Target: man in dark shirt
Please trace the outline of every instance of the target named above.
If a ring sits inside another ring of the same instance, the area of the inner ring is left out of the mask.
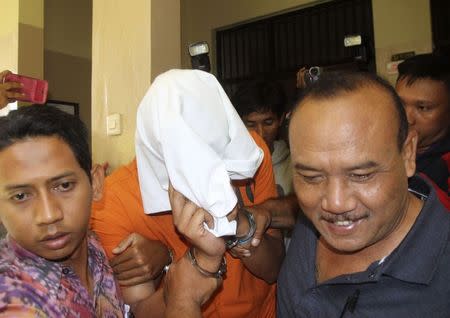
[[[418,133],[417,160],[417,171],[425,174],[439,187],[449,195],[449,168],[443,157],[450,152],[450,61],[447,57],[424,54],[407,59],[398,66],[399,74],[396,85],[396,90],[403,102],[409,123]]]
[[[405,112],[398,96],[388,83],[371,74],[331,74],[322,77],[316,84],[306,89],[293,114],[289,131],[294,174],[293,179],[295,192],[304,215],[297,224],[278,282],[278,317],[447,317],[450,310],[450,285],[448,279],[450,272],[450,216],[436,198],[434,190],[420,179],[415,184],[415,188],[408,190],[408,179],[414,175],[417,138],[416,130],[409,130]]]

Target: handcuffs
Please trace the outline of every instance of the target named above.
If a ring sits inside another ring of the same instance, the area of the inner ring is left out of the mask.
[[[237,237],[239,236],[233,236],[229,239],[225,241],[227,249],[231,249],[238,245],[244,245],[248,243],[253,237],[256,231],[256,225],[254,217],[252,213],[246,209],[244,208],[240,208],[240,210],[246,217],[248,221],[249,226],[249,230],[247,234],[243,236]]]
[[[222,279],[225,274],[226,274],[227,270],[227,264],[226,259],[227,258],[223,257],[220,265],[218,270],[215,272],[211,272],[202,268],[198,263],[195,257],[195,250],[193,246],[192,246],[187,250],[187,255],[192,265],[203,275],[207,277],[210,277],[218,279]]]

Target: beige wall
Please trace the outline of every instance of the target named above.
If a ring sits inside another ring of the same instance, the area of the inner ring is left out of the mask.
[[[19,52],[18,69],[18,73],[29,76],[39,78],[44,78],[44,0],[19,0],[19,29],[18,48]]]
[[[377,72],[391,81],[394,82],[396,78],[395,74],[387,75],[386,65],[390,60],[392,54],[409,51],[415,51],[417,54],[431,52],[432,48],[431,17],[429,4],[429,0],[372,0],[375,32],[376,59],[377,65]]]
[[[134,141],[135,117],[137,106],[150,84],[151,69],[150,65],[151,57],[150,43],[151,37],[151,11],[150,0],[134,0],[132,6],[128,1],[116,0],[94,0],[93,4],[92,81],[92,142],[94,163],[107,161],[114,167],[127,162],[134,156]],[[106,136],[106,116],[114,113],[120,113],[122,117],[122,134],[117,136]]]
[[[0,20],[0,71],[7,69],[13,72],[39,78],[43,78],[43,25],[44,21],[43,10],[43,0],[10,0],[1,2],[0,8],[2,16]]]
[[[180,17],[180,0],[151,0],[151,77],[152,81],[158,75],[172,68],[180,68],[181,64],[181,58],[180,54],[181,50],[181,39],[180,30],[181,26]]]
[[[307,5],[316,4],[324,1],[298,0],[280,0],[276,1],[266,0],[230,0],[226,1],[216,0],[184,0],[181,9],[182,33],[182,67],[190,67],[190,61],[185,49],[189,43],[202,40],[207,40],[212,50],[211,61],[215,71],[215,44],[214,33],[216,29],[278,13],[295,9]],[[372,0],[373,7],[375,42],[377,58],[377,69],[381,75],[386,76],[386,64],[390,59],[391,55],[400,52],[414,50],[418,53],[431,51],[431,29],[429,0]],[[390,79],[395,78],[394,74]]]
[[[88,127],[91,127],[91,78],[92,60],[91,56],[92,46],[92,0],[72,1],[74,0],[45,0],[45,10],[44,71],[44,75],[49,84],[49,99],[79,103],[80,117]]]
[[[8,69],[15,72],[16,72],[18,67],[18,51],[19,29],[19,1],[3,1],[1,5],[2,17],[0,20],[0,70]]]

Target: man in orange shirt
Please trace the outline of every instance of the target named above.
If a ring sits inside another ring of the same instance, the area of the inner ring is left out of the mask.
[[[161,288],[158,289],[158,276],[163,266],[170,262],[169,253],[176,259],[184,255],[190,245],[175,228],[184,228],[173,219],[168,202],[168,185],[170,184],[192,203],[208,211],[214,226],[212,230],[216,236],[235,234],[242,240],[226,254],[228,271],[222,287],[203,309],[203,315],[207,317],[272,317],[275,312],[275,283],[284,254],[282,237],[278,230],[266,230],[271,221],[270,213],[257,208],[240,209],[241,206],[254,206],[276,196],[276,191],[270,153],[263,140],[256,134],[250,135],[217,81],[212,75],[204,72],[184,70],[172,70],[161,75],[154,81],[138,109],[136,140],[136,159],[107,178],[102,200],[95,205],[92,217],[92,227],[98,234],[124,292],[124,299],[132,305],[134,313],[139,314],[150,310],[155,317],[161,316],[164,310]],[[143,306],[138,301],[151,295],[154,301]],[[232,221],[237,213],[237,225]]]
[[[114,256],[113,250],[126,238],[132,233],[136,233],[150,240],[160,241],[173,252],[175,260],[179,258],[186,253],[188,245],[176,231],[170,213],[148,215],[144,214],[138,179],[136,160],[118,169],[110,176],[106,178],[104,188],[103,197],[100,202],[94,202],[91,223],[93,229],[97,234],[109,258]],[[253,251],[251,256],[237,259],[226,253],[228,269],[222,288],[203,309],[203,317],[273,317],[275,313],[275,284],[269,284],[275,281],[284,255],[282,237],[278,231],[270,230],[263,235],[260,245]],[[262,139],[255,133],[250,133],[258,145],[264,152],[264,159],[252,182],[238,186],[238,196],[244,205],[251,211],[251,206],[260,204],[268,199],[276,196],[276,191],[270,157],[270,152]],[[263,270],[265,266],[272,266],[278,269],[272,274],[268,282],[256,276],[258,270]],[[258,249],[271,249],[269,256],[263,263],[259,262]],[[125,302],[129,292],[127,287],[123,286]],[[148,284],[141,284],[140,286],[149,290]],[[163,305],[162,297],[160,302],[155,300],[155,304]],[[112,263],[114,269],[114,259]]]

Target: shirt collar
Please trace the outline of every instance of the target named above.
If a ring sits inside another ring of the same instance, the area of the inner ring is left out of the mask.
[[[410,187],[416,191],[422,191],[416,189],[421,188],[425,185],[429,192],[428,198],[424,203],[422,209],[413,226],[403,241],[389,257],[385,261],[383,274],[391,276],[404,281],[422,284],[429,284],[440,263],[440,260],[448,243],[450,227],[450,217],[440,203],[432,186],[424,180],[416,176],[410,183]]]

